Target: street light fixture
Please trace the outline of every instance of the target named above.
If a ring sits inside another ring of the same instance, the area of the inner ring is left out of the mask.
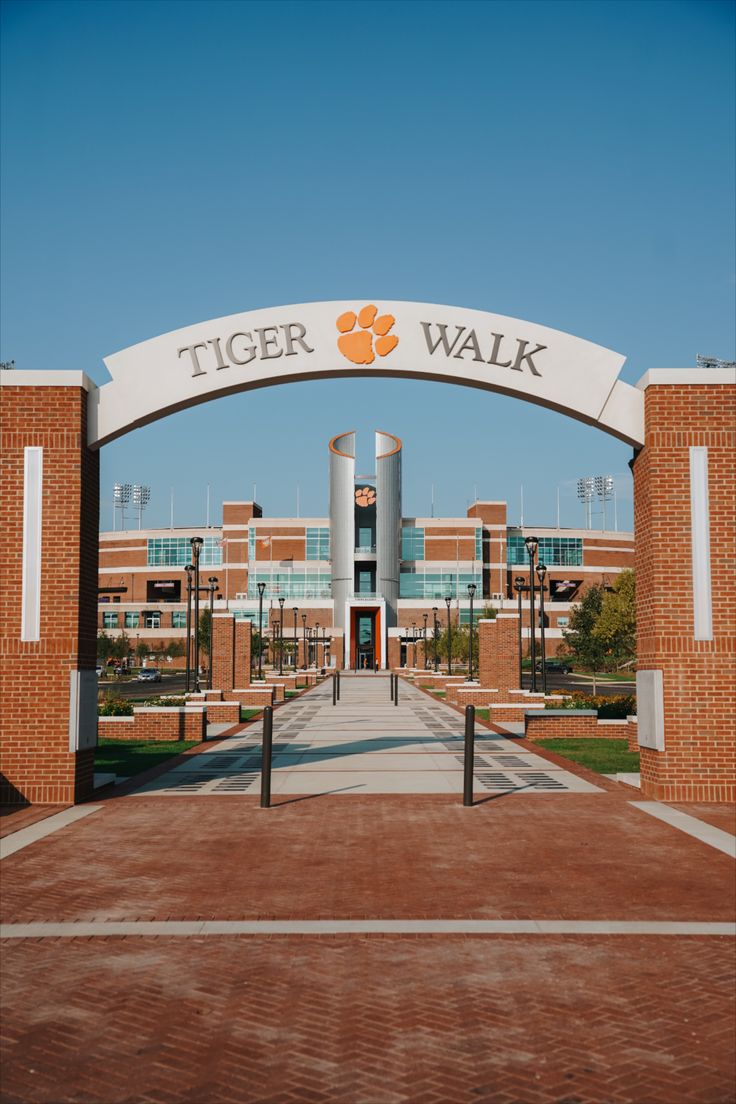
[[[423,642],[424,664],[424,669],[428,670],[427,640],[427,631],[428,613],[423,613]]]
[[[433,619],[433,629],[434,659],[434,663],[435,675],[438,671],[439,660],[438,653],[438,621],[437,619],[438,607],[432,607]]]
[[[280,610],[280,626],[279,630],[280,640],[279,665],[279,675],[283,677],[283,652],[284,648],[283,637],[283,615],[285,600],[283,596],[278,599]]]
[[[537,690],[536,673],[536,653],[535,608],[534,562],[538,548],[538,537],[529,536],[524,539],[529,559],[530,612],[530,620],[531,642],[530,646],[531,664],[531,691],[535,694]]]
[[[514,589],[516,590],[518,601],[518,634],[519,678],[519,689],[523,689],[522,645],[522,594],[525,587],[525,580],[523,576],[516,576],[514,580]]]
[[[195,626],[194,630],[195,638],[195,693],[200,693],[199,640],[199,566],[200,556],[203,544],[203,538],[199,537],[192,537],[190,540],[192,551],[192,561],[194,568],[194,618]]]
[[[292,607],[293,619],[294,656],[294,671],[296,671],[298,664],[298,658],[297,654],[298,650],[297,627],[297,623],[298,607]]]
[[[307,641],[307,630],[306,626],[307,618],[307,614],[303,612],[302,616],[303,628],[303,644],[304,650],[303,654],[304,658],[304,662],[303,666],[306,671],[308,664]]]
[[[452,664],[451,653],[452,647],[451,624],[450,613],[452,598],[452,596],[446,596],[445,601],[447,609],[447,624],[448,646],[448,676],[452,676]]]
[[[546,656],[545,639],[544,586],[547,569],[545,563],[538,563],[536,570],[540,585],[540,618],[541,652],[542,686],[543,692],[546,696],[547,690]]]
[[[315,666],[318,667],[320,666],[319,657],[319,629],[320,625],[319,622],[315,622],[314,634],[315,642],[314,648],[315,654]]]
[[[412,624],[412,631],[413,653],[413,667],[416,668],[416,624],[414,621]]]
[[[187,577],[187,600],[186,623],[186,635],[187,639],[186,650],[186,671],[185,690],[187,694],[190,690],[191,668],[191,658],[192,654],[191,641],[191,609],[192,587],[192,577],[194,570],[194,566],[190,564],[185,566],[185,570]]]
[[[209,642],[208,685],[209,689],[212,689],[213,662],[213,639],[214,637],[213,624],[214,597],[217,586],[218,578],[213,576],[208,578],[210,626],[209,627]]]
[[[258,679],[262,680],[262,666],[263,644],[263,597],[266,587],[265,582],[258,582],[257,587],[259,598],[259,634]]]
[[[476,585],[471,583],[467,587],[470,603],[470,625],[469,648],[469,664],[468,681],[473,681],[473,633],[474,627],[473,606],[473,602],[476,591]]]

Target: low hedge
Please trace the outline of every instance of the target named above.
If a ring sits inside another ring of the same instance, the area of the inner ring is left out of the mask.
[[[133,703],[121,698],[108,697],[98,704],[98,716],[133,716]]]
[[[603,695],[593,695],[576,691],[559,703],[546,703],[545,709],[567,709],[572,710],[593,709],[597,711],[599,719],[625,719],[628,715],[636,715],[636,696],[631,694],[624,694],[607,696]]]

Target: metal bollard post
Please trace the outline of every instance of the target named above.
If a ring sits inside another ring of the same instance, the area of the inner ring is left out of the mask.
[[[264,708],[263,725],[262,749],[261,787],[260,808],[270,808],[271,788],[272,737],[273,719],[273,709],[271,705]]]
[[[337,684],[337,699],[339,702],[341,694],[340,672],[338,671],[336,672]]]
[[[398,707],[399,699],[399,678],[397,673],[394,677],[395,678],[394,687],[394,705]]]
[[[463,805],[467,807],[473,807],[473,779],[474,757],[475,717],[475,706],[471,704],[465,707],[465,731],[464,754],[464,782]]]
[[[390,700],[393,701],[394,699],[394,676],[393,672],[390,672]]]
[[[332,691],[332,703],[334,707],[337,703],[337,681],[338,677],[337,673],[333,676]]]

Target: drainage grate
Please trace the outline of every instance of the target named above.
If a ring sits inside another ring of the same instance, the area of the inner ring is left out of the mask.
[[[475,771],[475,776],[486,789],[508,791],[514,790],[559,791],[568,791],[569,787],[563,782],[543,772],[528,771],[523,773],[516,772],[512,775],[501,771]]]

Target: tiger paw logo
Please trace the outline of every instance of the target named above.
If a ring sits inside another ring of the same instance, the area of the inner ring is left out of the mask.
[[[377,307],[371,304],[363,307],[357,315],[352,311],[348,311],[339,316],[335,324],[340,334],[337,340],[338,347],[343,356],[354,364],[372,364],[376,354],[381,357],[387,356],[398,344],[399,338],[390,332],[395,322],[395,316],[388,314],[377,316]]]

